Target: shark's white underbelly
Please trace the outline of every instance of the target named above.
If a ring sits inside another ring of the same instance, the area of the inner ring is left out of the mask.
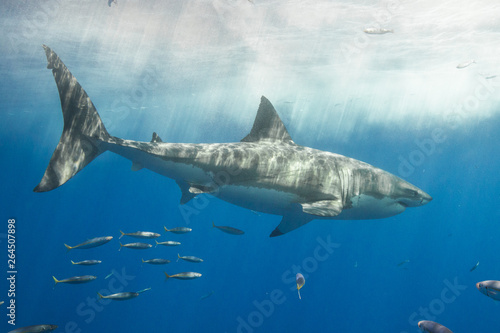
[[[227,185],[220,187],[218,192],[214,193],[216,197],[241,207],[264,213],[279,215],[284,215],[289,214],[298,203],[304,200],[304,199],[293,193],[258,187],[231,185]]]

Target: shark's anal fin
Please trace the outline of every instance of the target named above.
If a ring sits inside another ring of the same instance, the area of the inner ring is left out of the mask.
[[[152,139],[151,138],[151,143],[159,143],[163,142],[162,140],[156,132],[153,132]]]
[[[320,201],[317,201],[309,203],[305,203],[301,204],[303,212],[307,214],[319,216],[324,217],[333,217],[339,215],[342,211],[342,204],[341,200],[324,200]]]
[[[241,140],[243,142],[250,142],[267,141],[294,144],[285,126],[271,103],[266,97],[262,96],[258,111],[251,131],[246,137]]]
[[[133,162],[131,168],[132,171],[138,171],[142,169],[143,167],[143,165],[141,163],[137,162]]]
[[[306,224],[315,218],[304,214],[289,214],[291,215],[286,215],[282,218],[281,222],[274,230],[270,235],[270,237],[274,237],[282,235],[298,228]]]

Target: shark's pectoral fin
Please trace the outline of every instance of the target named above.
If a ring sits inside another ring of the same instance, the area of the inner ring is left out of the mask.
[[[327,217],[333,217],[339,215],[342,211],[342,204],[341,200],[323,200],[321,201],[317,201],[309,203],[305,203],[301,204],[304,213],[318,216]]]
[[[133,162],[132,166],[131,167],[131,171],[138,171],[142,169],[143,167],[143,165],[141,163],[137,162]]]
[[[270,235],[270,237],[274,237],[282,235],[298,228],[306,224],[315,218],[304,214],[292,214],[290,215],[285,215],[281,221],[281,222],[274,230]]]

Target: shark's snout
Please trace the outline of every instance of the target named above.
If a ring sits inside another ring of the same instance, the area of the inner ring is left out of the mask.
[[[426,204],[433,200],[433,198],[428,194],[422,191],[422,196],[421,205],[425,205]]]

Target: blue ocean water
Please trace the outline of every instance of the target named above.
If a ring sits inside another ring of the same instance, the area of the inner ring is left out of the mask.
[[[499,5],[489,1],[470,2],[392,1],[264,1],[252,0],[121,1],[108,7],[107,2],[46,0],[34,3],[7,1],[0,5],[4,32],[2,38],[0,131],[2,220],[0,232],[3,277],[0,287],[1,332],[36,324],[58,324],[57,332],[322,332],[418,332],[418,320],[438,321],[455,332],[497,332],[500,326],[497,303],[477,291],[475,282],[500,279],[497,260],[500,185],[498,149],[499,131],[498,25]],[[183,207],[179,205],[181,193],[174,181],[146,170],[130,171],[130,162],[107,151],[64,185],[48,193],[34,193],[63,129],[58,92],[51,73],[47,68],[42,43],[50,46],[62,59],[90,96],[112,136],[148,142],[154,130],[165,142],[237,142],[249,133],[262,94],[271,100],[296,144],[338,153],[370,163],[403,178],[432,195],[433,202],[384,220],[356,221],[314,221],[282,237],[269,238],[281,217],[253,212],[205,195]],[[183,243],[177,248],[160,247],[144,250],[119,249],[119,233],[144,230],[162,233],[160,240],[175,240]],[[9,219],[15,219],[16,259],[15,297],[8,296],[7,237]],[[97,302],[97,292],[137,291],[152,288],[130,301]],[[67,251],[63,244],[75,245],[98,235],[115,237],[110,243],[93,249]],[[86,274],[96,275],[98,280],[80,285],[53,284],[52,275],[59,279]],[[192,281],[166,280],[164,274],[197,271],[204,276]],[[212,228],[212,222],[245,230],[244,236],[229,235]],[[165,257],[173,262],[164,266],[141,265],[141,258]],[[165,234],[163,227],[189,226],[194,231],[184,235]],[[362,30],[373,26],[395,30],[392,34],[368,35]],[[177,253],[202,257],[203,263],[176,262]],[[71,265],[70,260],[99,259],[103,264],[87,267]],[[304,274],[306,282],[298,299],[295,283],[296,272]],[[7,304],[15,298],[15,327],[9,324]],[[477,62],[462,69],[456,67],[473,59]]]

